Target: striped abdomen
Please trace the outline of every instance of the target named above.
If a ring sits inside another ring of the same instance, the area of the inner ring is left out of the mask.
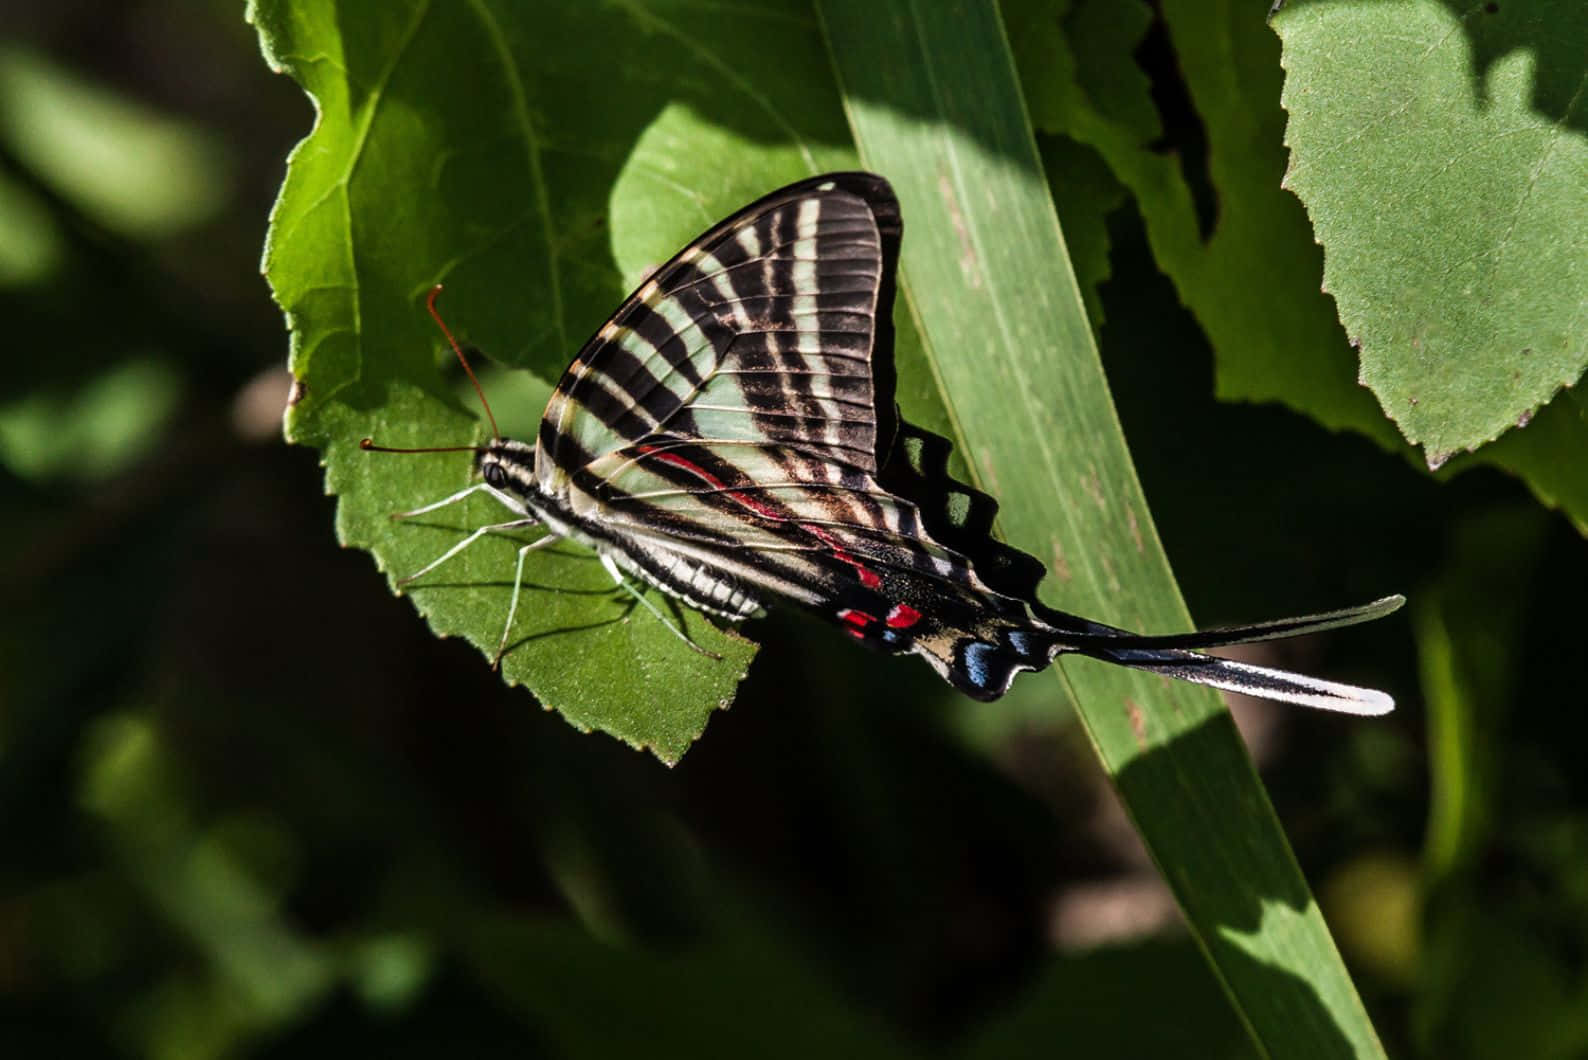
[[[621,548],[609,547],[604,549],[621,568],[691,607],[734,621],[747,619],[763,612],[761,603],[747,594],[733,581],[692,558],[673,551],[650,546],[643,554],[632,553]]]

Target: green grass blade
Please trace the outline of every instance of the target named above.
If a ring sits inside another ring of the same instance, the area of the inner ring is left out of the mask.
[[[903,287],[942,385],[974,475],[1003,502],[1002,527],[1011,542],[1050,562],[1049,601],[1117,624],[1156,632],[1188,628],[1190,621],[1155,533],[1114,411],[1028,123],[1005,34],[991,0],[935,6],[906,0],[860,5],[824,1],[819,5],[862,160],[894,181],[908,225],[903,251]],[[1214,694],[1083,660],[1066,661],[1061,671],[1093,743],[1242,1019],[1266,1056],[1382,1056],[1379,1043],[1226,710]]]

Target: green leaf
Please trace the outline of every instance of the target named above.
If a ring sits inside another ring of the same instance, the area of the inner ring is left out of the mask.
[[[92,82],[38,54],[5,45],[0,48],[0,143],[98,222],[122,234],[141,239],[158,239],[198,225],[214,217],[228,200],[229,163],[219,145],[199,128],[134,102],[132,96]]]
[[[1035,127],[1092,146],[1137,201],[1155,258],[1208,336],[1217,354],[1217,388],[1221,398],[1283,402],[1334,428],[1350,426],[1394,447],[1399,437],[1355,377],[1355,363],[1329,300],[1319,289],[1321,261],[1304,210],[1278,183],[1284,166],[1283,115],[1277,104],[1281,76],[1275,39],[1252,11],[1167,0],[1162,15],[1206,135],[1205,166],[1195,173],[1211,202],[1199,202],[1185,171],[1197,158],[1161,149],[1163,132],[1148,82],[1135,61],[1152,17],[1146,7],[1120,10],[1103,0],[1005,0],[1004,7],[1023,29],[1011,35]],[[1055,179],[1054,195],[1062,201],[1068,191]]]
[[[138,358],[109,368],[69,395],[38,390],[15,402],[0,405],[0,464],[19,476],[37,480],[64,478],[96,484],[131,466],[150,451],[181,397],[182,381],[170,364],[156,358]]]
[[[1215,348],[1216,390],[1220,399],[1283,403],[1332,429],[1353,429],[1420,466],[1426,466],[1359,380],[1358,361],[1324,286],[1322,255],[1303,207],[1279,182],[1286,165],[1279,40],[1251,10],[1168,0],[1162,7],[1163,24],[1205,135],[1205,164],[1194,169],[1203,202],[1187,181],[1192,153],[1166,154],[1150,86],[1134,59],[1149,26],[1145,9],[1120,9],[1101,0],[1004,0],[1023,84],[1037,129],[1093,146],[1134,198],[1146,224],[1153,253]],[[1457,455],[1441,471],[1447,476],[1484,463],[1520,477],[1545,505],[1560,508],[1588,534],[1588,478],[1574,473],[1574,455],[1588,445],[1588,424],[1576,395],[1564,391],[1523,430],[1511,430],[1475,454]],[[1529,46],[1553,56],[1547,68],[1557,70],[1571,53],[1538,34]],[[1052,190],[1066,219],[1069,188],[1050,168]],[[1550,98],[1569,98],[1569,87],[1556,86]]]
[[[1420,593],[1412,614],[1429,725],[1430,808],[1424,855],[1428,885],[1437,887],[1453,873],[1470,868],[1491,842],[1495,811],[1499,749],[1506,746],[1507,705],[1518,701],[1518,663],[1529,603],[1514,588],[1532,582],[1544,553],[1547,522],[1534,508],[1512,506],[1470,516],[1454,530],[1445,568],[1435,583]]]
[[[1107,227],[1109,213],[1126,201],[1126,190],[1115,178],[1100,155],[1092,148],[1063,136],[1048,136],[1039,140],[1039,149],[1065,235],[1067,248],[1081,288],[1088,317],[1095,332],[1101,329],[1105,319],[1100,287],[1111,276],[1110,243]]]
[[[497,411],[508,434],[530,435],[547,391],[581,344],[615,308],[642,266],[661,261],[716,218],[772,187],[852,158],[814,18],[799,4],[769,0],[721,10],[664,2],[575,5],[478,0],[453,4],[359,0],[312,6],[261,0],[251,8],[268,59],[308,90],[320,114],[314,132],[295,150],[272,222],[265,269],[292,331],[291,367],[300,392],[285,421],[288,440],[320,448],[342,542],[370,550],[391,578],[415,572],[475,526],[503,519],[500,507],[479,498],[411,522],[392,523],[387,515],[445,497],[471,481],[468,455],[390,456],[359,451],[362,436],[393,446],[467,444],[484,438],[484,428],[451,376],[443,343],[422,305],[430,285],[445,280],[445,313],[463,340],[540,381],[537,395]],[[712,710],[728,702],[755,649],[690,611],[681,616],[690,636],[726,658],[717,663],[688,651],[671,633],[617,592],[589,551],[560,544],[527,558],[525,592],[502,670],[580,727],[602,729],[673,762],[701,732]],[[486,538],[406,591],[438,634],[462,636],[492,655],[505,619],[516,549],[512,539]],[[673,173],[674,194],[657,194],[671,160],[694,158],[694,170]]]
[[[1325,254],[1325,279],[1362,359],[1362,378],[1411,442],[1423,446],[1429,466],[1437,467],[1457,451],[1477,448],[1527,419],[1588,367],[1588,320],[1582,296],[1588,285],[1588,146],[1582,85],[1588,82],[1588,25],[1577,2],[1473,6],[1464,18],[1432,0],[1392,5],[1292,4],[1275,22],[1284,43],[1290,169],[1286,180],[1306,204]],[[1539,32],[1558,32],[1574,42],[1563,69],[1540,70],[1544,58],[1522,48]],[[1548,98],[1542,87],[1563,77],[1579,86],[1565,102]],[[1484,68],[1474,62],[1475,43],[1507,53]]]
[[[1452,474],[1482,464],[1499,467],[1523,479],[1537,498],[1548,507],[1561,509],[1581,534],[1588,535],[1588,475],[1581,474],[1580,455],[1588,450],[1588,406],[1579,390],[1562,391],[1522,429],[1513,429],[1474,453],[1457,455],[1440,471]]]
[[[138,1022],[146,1038],[156,1040],[200,1023],[220,1039],[233,1038],[249,1027],[277,1023],[296,1016],[326,994],[335,983],[336,968],[326,945],[300,932],[281,911],[282,896],[241,860],[239,848],[248,844],[247,828],[199,827],[186,797],[180,759],[145,716],[128,713],[99,718],[86,733],[80,803],[106,826],[113,857],[146,898],[142,919],[158,918],[179,929],[182,938],[221,972],[214,982],[196,990],[210,1005],[203,1022],[181,1002],[199,998],[168,998],[165,1005],[143,1005]]]
[[[979,479],[1003,501],[1001,524],[1011,543],[1051,561],[1045,594],[1063,607],[1128,627],[1158,631],[1187,628],[1189,619],[1154,531],[1118,425],[1020,97],[1014,66],[997,12],[988,0],[950,6],[893,2],[862,5],[823,1],[821,10],[862,159],[894,180],[909,225],[903,248],[902,281]],[[1061,669],[1090,737],[1239,1013],[1265,1053],[1275,1056],[1383,1055],[1238,736],[1215,694],[1084,660],[1067,660]]]

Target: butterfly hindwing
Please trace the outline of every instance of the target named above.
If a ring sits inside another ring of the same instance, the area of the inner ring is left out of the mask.
[[[844,465],[814,460],[804,452],[782,446],[698,442],[673,436],[655,436],[592,463],[574,479],[582,518],[596,521],[642,563],[650,559],[653,580],[663,579],[679,553],[725,578],[734,587],[791,601],[872,646],[891,653],[919,653],[958,689],[985,700],[1003,694],[1016,671],[1045,667],[1059,638],[1058,629],[1037,624],[1024,601],[992,590],[978,578],[968,558],[932,539],[915,504],[883,489],[869,473]]]

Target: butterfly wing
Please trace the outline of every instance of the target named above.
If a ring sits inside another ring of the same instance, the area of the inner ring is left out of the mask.
[[[920,654],[957,689],[986,700],[1003,694],[1016,672],[1046,666],[1061,640],[1061,629],[1037,620],[1026,601],[991,589],[980,577],[968,557],[934,538],[918,505],[882,487],[873,475],[849,465],[815,459],[798,447],[704,441],[657,434],[593,462],[574,476],[575,509],[641,560],[681,556],[752,595],[779,597],[844,628],[850,635],[887,652]]]
[[[898,206],[886,181],[869,173],[836,173],[808,180],[772,193],[709,230],[654,273],[582,349],[558,384],[543,416],[537,441],[536,477],[543,493],[564,496],[572,473],[619,449],[658,434],[730,442],[789,445],[818,461],[833,461],[875,472],[878,439],[892,431],[892,314],[895,266],[901,229]]]

